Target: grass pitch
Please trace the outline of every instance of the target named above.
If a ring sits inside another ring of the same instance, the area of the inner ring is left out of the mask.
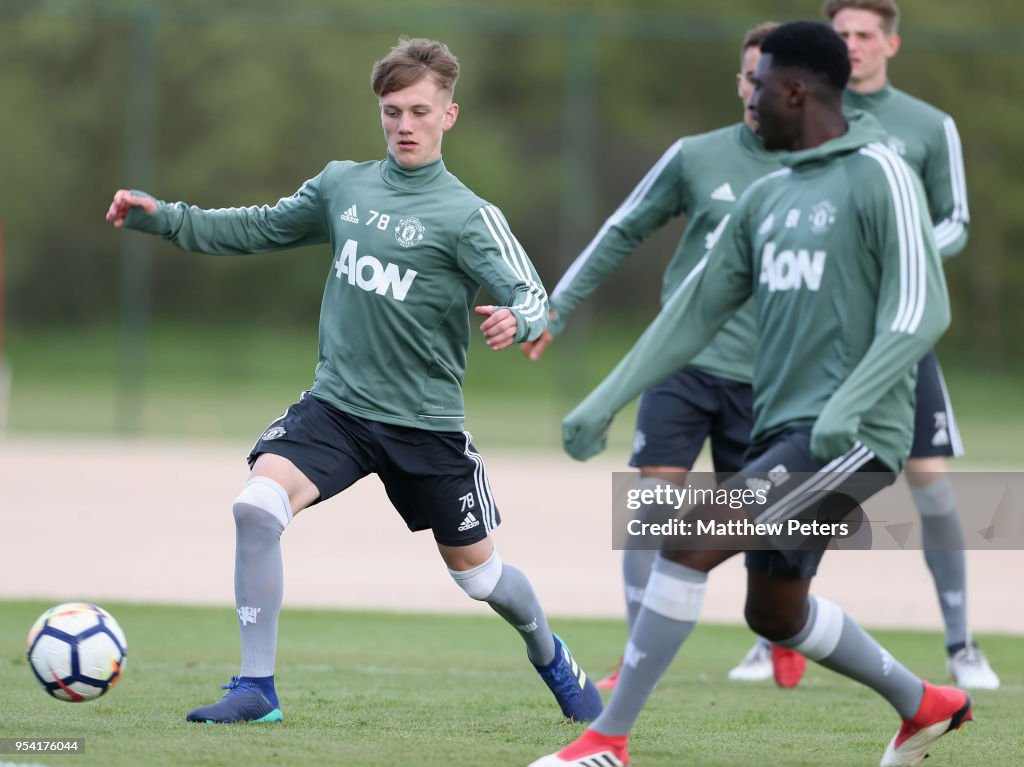
[[[50,699],[34,682],[24,656],[24,637],[31,623],[49,604],[38,602],[0,602],[0,738],[85,738],[85,754],[53,756],[0,755],[0,763],[90,765],[222,765],[231,766],[331,764],[389,767],[397,765],[522,765],[573,740],[584,726],[563,722],[551,696],[528,664],[519,638],[495,616],[443,616],[285,609],[282,617],[277,675],[285,721],[282,725],[197,726],[183,721],[186,710],[220,697],[219,686],[237,672],[238,639],[231,609],[106,604],[126,631],[130,650],[125,675],[119,686],[98,701],[75,705]],[[725,682],[725,674],[750,646],[752,635],[743,628],[703,625],[698,628],[651,699],[634,732],[632,754],[636,766],[876,765],[898,722],[890,708],[872,692],[821,668],[811,667],[798,689],[784,692],[769,682],[742,684]],[[976,722],[940,740],[928,765],[1024,765],[1024,637],[983,636],[983,646],[1004,682],[1001,691],[975,693]],[[553,620],[586,670],[597,677],[619,656],[623,642],[622,623],[604,620]],[[892,652],[930,680],[945,679],[939,634],[884,631],[876,634]]]

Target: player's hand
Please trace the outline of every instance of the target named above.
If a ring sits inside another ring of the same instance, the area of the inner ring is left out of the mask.
[[[596,412],[587,399],[586,399],[562,421],[562,438],[564,451],[577,460],[584,461],[602,452],[607,447],[607,437],[613,417],[606,413]]]
[[[856,441],[860,422],[859,417],[832,407],[830,402],[825,407],[812,428],[810,446],[813,457],[821,461],[830,461],[846,453],[853,448]]]
[[[546,349],[555,338],[549,331],[544,330],[539,338],[533,341],[524,342],[521,346],[523,353],[532,361],[538,361],[541,357]]]
[[[115,228],[121,228],[129,211],[135,207],[141,208],[145,213],[150,214],[156,211],[157,207],[156,201],[149,197],[137,195],[130,190],[121,189],[116,192],[105,217],[107,221],[113,222]]]
[[[521,346],[523,353],[532,361],[538,361],[541,357],[546,349],[554,339],[554,335],[546,328],[542,333],[540,337],[533,341],[524,342]],[[549,310],[549,328],[552,321],[556,319],[557,313],[553,308]]]
[[[507,308],[496,309],[493,305],[475,307],[475,313],[488,317],[479,327],[484,336],[487,344],[491,349],[496,351],[506,348],[514,342],[517,328],[516,316]]]

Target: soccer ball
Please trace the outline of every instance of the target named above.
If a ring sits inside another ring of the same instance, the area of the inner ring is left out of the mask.
[[[125,635],[113,617],[100,607],[85,603],[66,603],[51,608],[42,614],[34,623],[27,637],[27,656],[33,674],[49,695],[64,701],[81,702],[98,698],[118,682],[123,672],[127,651]]]

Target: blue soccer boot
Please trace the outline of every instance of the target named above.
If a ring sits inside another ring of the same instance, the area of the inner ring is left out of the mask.
[[[238,722],[261,723],[281,722],[283,718],[272,682],[265,686],[244,678],[232,677],[231,682],[221,687],[228,691],[221,700],[210,705],[198,707],[187,714],[186,720],[193,722],[218,723],[234,723]]]
[[[555,646],[555,658],[546,666],[534,666],[554,695],[565,717],[580,722],[589,722],[596,718],[602,710],[602,701],[600,693],[594,684],[572,656],[565,644],[558,636],[554,634]]]

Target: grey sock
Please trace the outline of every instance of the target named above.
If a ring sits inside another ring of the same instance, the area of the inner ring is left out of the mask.
[[[897,661],[836,604],[812,595],[809,599],[809,614],[807,623],[799,633],[790,639],[776,643],[794,649],[827,668],[857,681],[875,690],[891,703],[903,719],[911,719],[919,708],[924,691],[923,682]]]
[[[626,647],[619,679],[610,699],[600,716],[591,726],[594,730],[607,735],[622,735],[628,733],[657,683],[668,668],[680,647],[695,627],[707,581],[707,574],[669,561],[659,556],[655,561],[643,602]]]
[[[631,633],[641,606],[643,596],[653,565],[658,553],[656,549],[627,549],[623,551],[622,569],[628,633]],[[633,517],[638,521],[654,523],[663,522],[675,516],[675,510],[666,505],[642,504]],[[654,489],[661,487],[681,488],[673,482],[653,477],[641,477],[637,482],[637,490]]]
[[[280,537],[292,513],[281,485],[261,477],[249,481],[233,506],[236,529],[235,586],[236,605],[240,626],[242,653],[241,676],[263,677],[273,675],[276,652],[278,620],[283,594],[283,568]]]
[[[966,569],[963,536],[960,521],[956,513],[953,489],[947,476],[936,482],[911,488],[912,497],[921,517],[923,529],[923,545],[925,558],[934,581],[945,626],[945,642],[947,647],[965,645],[970,641],[966,613]]]
[[[553,660],[555,651],[554,640],[543,611],[530,582],[520,570],[503,562],[501,574],[493,590],[485,600],[493,610],[514,627],[524,639],[530,661],[536,666],[546,666]]]
[[[623,551],[622,569],[628,633],[631,633],[641,608],[642,598],[658,551],[642,549],[627,549]]]

